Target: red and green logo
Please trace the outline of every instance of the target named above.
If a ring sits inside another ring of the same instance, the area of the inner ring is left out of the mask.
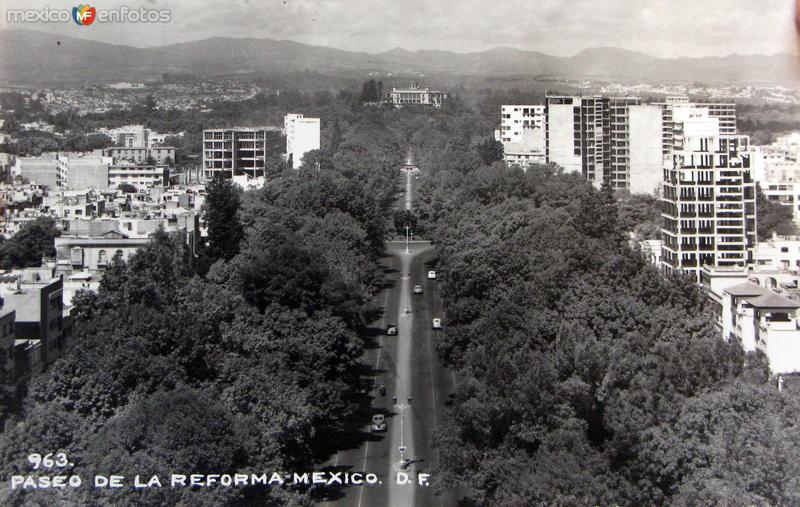
[[[75,22],[79,25],[85,26],[91,24],[95,21],[96,13],[96,9],[87,5],[80,5],[73,8],[72,12],[72,16]]]

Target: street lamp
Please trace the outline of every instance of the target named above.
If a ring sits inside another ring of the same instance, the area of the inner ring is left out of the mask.
[[[398,447],[401,457],[401,466],[405,467],[407,464],[406,456],[405,454],[407,449],[404,443],[404,413],[405,409],[411,406],[412,398],[407,398],[407,403],[399,404],[400,405],[395,404],[395,406],[400,409],[401,413],[401,429],[400,446]],[[395,403],[397,399],[394,398]]]

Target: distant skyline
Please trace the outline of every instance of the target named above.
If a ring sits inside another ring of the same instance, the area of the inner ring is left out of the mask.
[[[409,50],[445,50],[463,53],[482,51],[501,46],[537,51],[558,56],[571,56],[585,49],[608,46],[642,52],[657,57],[691,57],[787,53],[798,54],[794,2],[787,0],[537,0],[506,0],[491,2],[479,0],[440,1],[408,0],[231,0],[224,2],[205,0],[108,0],[101,3],[86,3],[98,9],[112,9],[122,7],[171,10],[171,22],[165,23],[112,24],[96,22],[87,27],[73,23],[8,23],[8,9],[71,9],[80,2],[59,0],[32,2],[28,0],[3,0],[0,25],[3,29],[26,28],[97,41],[140,47],[154,47],[215,37],[246,37],[280,39],[353,51],[376,53],[399,47]]]

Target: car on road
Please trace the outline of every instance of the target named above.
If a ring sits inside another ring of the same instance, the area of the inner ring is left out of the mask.
[[[442,327],[442,323],[440,318],[433,318],[432,321],[432,329],[437,330],[441,329]]]
[[[377,414],[372,417],[372,421],[371,428],[372,432],[385,432],[387,429],[387,424],[385,420],[385,416],[382,414]]]
[[[427,277],[429,279],[436,279],[436,272],[432,270],[428,272]]]
[[[397,326],[396,324],[389,324],[386,329],[386,335],[397,335],[398,331]]]
[[[413,293],[416,294],[422,294],[423,292],[422,286],[420,285],[415,285],[413,289]]]

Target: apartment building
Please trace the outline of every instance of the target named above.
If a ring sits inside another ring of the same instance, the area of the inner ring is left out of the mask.
[[[721,305],[721,321],[723,337],[727,340],[739,339],[745,351],[762,350],[767,357],[773,374],[780,374],[800,372],[800,323],[797,312],[800,304],[752,282],[746,282],[723,289]]]
[[[111,147],[103,149],[103,156],[112,157],[117,162],[125,162],[142,165],[155,162],[155,165],[170,165],[175,159],[175,148],[167,146],[160,146],[156,147]]]
[[[501,128],[497,140],[503,144],[504,152],[504,161],[509,165],[518,165],[524,169],[533,164],[546,164],[546,114],[544,105],[502,105],[501,110]]]
[[[286,141],[286,156],[295,170],[301,166],[303,157],[308,151],[320,149],[320,122],[319,118],[306,118],[301,114],[287,114],[284,118]]]
[[[447,93],[436,90],[432,90],[427,86],[424,88],[420,88],[418,83],[411,83],[408,88],[401,88],[393,87],[391,92],[387,93],[387,100],[396,106],[411,105],[432,106],[430,107],[441,108],[447,97]]]
[[[769,200],[791,208],[794,223],[800,226],[800,182],[786,181],[765,181],[761,183],[761,188],[766,198]]]
[[[11,382],[15,377],[15,364],[14,359],[15,337],[15,326],[16,314],[15,310],[0,307],[0,353],[3,357],[3,361],[0,364],[0,384],[5,384]]]
[[[61,186],[57,157],[57,153],[54,152],[50,153],[44,153],[38,157],[17,157],[14,165],[11,169],[12,176],[20,176],[28,180],[34,184],[40,185],[49,189],[54,189]]]
[[[3,309],[15,311],[15,340],[38,340],[40,345],[40,357],[43,365],[49,365],[66,350],[71,332],[71,319],[64,309],[63,298],[63,280],[59,277],[50,279],[46,276],[42,277],[36,272],[33,278],[23,279],[23,275],[17,275],[16,285],[4,288],[3,299]],[[17,364],[17,368],[35,369],[33,364],[25,365]],[[20,371],[18,376],[23,376],[36,371]],[[29,343],[23,348],[31,348]]]
[[[640,99],[635,97],[612,98],[597,96],[592,97],[548,95],[546,99],[546,161],[558,164],[568,172],[580,172],[598,188],[607,179],[614,188],[627,189],[637,193],[655,193],[659,187],[662,179],[662,116],[659,106],[642,104]]]
[[[29,161],[23,159],[21,174],[33,180],[44,181],[43,185],[53,190],[58,188],[75,190],[90,189],[102,190],[117,186],[122,183],[128,183],[140,189],[144,188],[161,187],[168,185],[169,171],[168,167],[162,163],[158,165],[146,165],[147,152],[155,153],[160,160],[167,161],[170,154],[174,155],[174,148],[131,148],[110,148],[102,151],[103,155],[95,153],[58,153],[51,158],[47,157]],[[125,158],[133,152],[133,159]]]
[[[164,166],[125,164],[116,164],[109,167],[108,172],[106,188],[111,187],[117,188],[123,183],[134,186],[139,190],[143,190],[153,188],[163,188],[169,185],[169,168]]]
[[[664,102],[657,102],[652,104],[661,108],[662,112],[663,134],[663,156],[668,157],[674,145],[675,134],[680,135],[680,130],[675,131],[676,125],[679,129],[683,116],[691,114],[693,110],[705,110],[709,117],[718,119],[720,135],[733,135],[737,134],[736,123],[736,112],[735,103],[691,102],[688,96],[672,96],[666,98]]]
[[[700,269],[706,265],[717,267],[742,267],[752,263],[756,239],[755,182],[752,177],[750,139],[746,136],[720,134],[719,119],[710,116],[705,109],[689,112],[678,127],[681,133],[676,135],[669,159],[665,164],[662,204],[663,229],[662,270],[667,274],[682,272],[692,274],[700,282]]]
[[[270,156],[283,153],[285,142],[283,132],[279,127],[256,127],[252,128],[210,129],[203,130],[203,163],[204,177],[209,180],[219,173],[227,178],[237,175],[247,174],[252,177],[265,176],[265,160]]]
[[[101,189],[108,188],[108,179],[109,167],[113,162],[112,156],[90,153],[61,153],[57,155],[58,169],[58,178],[61,186],[73,189],[83,189],[88,188]]]
[[[780,236],[774,233],[773,236],[764,241],[758,242],[754,249],[752,265],[761,269],[792,270],[800,270],[800,236]]]

